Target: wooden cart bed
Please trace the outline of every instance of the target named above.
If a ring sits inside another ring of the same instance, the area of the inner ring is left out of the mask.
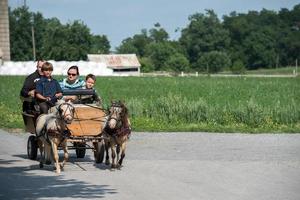
[[[71,132],[71,136],[97,136],[101,134],[106,120],[105,117],[106,116],[104,111],[96,107],[80,104],[74,104],[75,110],[74,116],[74,120],[72,122],[68,127],[69,128]]]

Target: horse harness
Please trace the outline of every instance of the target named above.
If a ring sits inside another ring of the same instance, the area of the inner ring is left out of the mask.
[[[70,104],[65,102],[65,103],[60,104],[57,109],[59,113],[59,117],[67,123],[64,119],[65,118],[70,115],[73,119],[74,113],[75,111],[73,106]],[[61,108],[62,105],[67,105],[67,108],[65,112],[63,114],[63,110]],[[70,109],[72,112],[72,114],[68,113],[67,115],[66,112],[69,108],[70,108]]]
[[[56,129],[49,129],[47,132],[46,127],[45,125],[42,132],[43,134],[39,136],[39,137],[43,135],[45,138],[48,144],[52,144],[51,143],[49,136],[54,137],[59,137],[66,138],[68,135],[69,137],[70,131],[66,125],[65,129],[66,128],[65,130],[61,130],[60,128]],[[59,127],[59,124],[58,126],[57,121],[55,121],[56,125],[56,127]],[[60,144],[57,146],[60,146],[61,142]]]
[[[64,115],[66,114],[62,112],[61,106],[65,104],[69,105],[68,106],[67,108],[71,107],[73,106],[68,103],[63,103],[62,105],[61,103],[57,109],[60,117],[55,119],[56,129],[49,129],[47,132],[46,127],[47,122],[45,124],[42,131],[43,134],[39,136],[45,135],[46,140],[49,144],[51,143],[49,137],[49,136],[56,137],[61,137],[65,138],[70,135],[70,131],[68,127],[66,126],[65,125],[65,130],[61,130],[60,126],[57,121],[57,119],[63,120],[66,124],[66,121],[63,119],[67,116],[72,114],[70,114]],[[72,107],[72,113],[74,113],[74,109]],[[63,115],[64,117],[62,117]]]
[[[119,119],[117,119],[113,117],[109,117],[108,120],[108,121],[112,119],[116,120],[117,122],[116,128],[112,129],[106,124],[105,128],[105,132],[111,136],[116,137],[120,137],[128,135],[128,139],[131,133],[131,128],[127,125],[124,123],[123,124],[122,118],[125,117],[121,115],[121,118]]]

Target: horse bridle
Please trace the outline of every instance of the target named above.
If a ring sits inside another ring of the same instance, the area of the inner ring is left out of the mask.
[[[114,103],[112,104],[113,112],[116,112],[116,108],[122,108],[122,112],[120,114],[120,119],[115,118],[117,117],[112,117],[112,113],[109,114],[108,122],[109,121],[112,119],[116,121],[116,125],[117,124],[121,121],[123,112],[125,112],[123,110],[123,106],[117,103]]]
[[[62,119],[66,122],[65,118],[70,115],[72,118],[73,120],[74,116],[74,110],[75,112],[74,107],[74,106],[69,103],[65,102],[61,104],[60,104],[58,108],[58,111],[61,118]],[[66,111],[63,113],[63,110],[61,108],[62,105],[67,105],[67,109],[65,110],[71,109],[69,110],[73,111],[71,112],[67,114],[66,115]],[[73,114],[70,114],[71,113]]]

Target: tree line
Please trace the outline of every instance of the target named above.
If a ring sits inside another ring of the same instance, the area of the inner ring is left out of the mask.
[[[190,16],[187,26],[181,29],[181,34],[178,40],[170,40],[168,32],[157,22],[152,29],[142,29],[141,32],[125,39],[116,49],[116,53],[136,53],[142,65],[142,71],[146,72],[157,71],[193,71],[214,73],[224,70],[229,70],[238,73],[248,70],[262,68],[273,68],[294,65],[295,61],[300,58],[300,4],[294,6],[291,10],[284,8],[277,12],[265,9],[258,11],[250,11],[246,13],[238,13],[234,12],[224,16],[221,21],[213,10],[208,10],[204,13],[196,13]],[[27,7],[21,7],[9,12],[10,22],[11,56],[13,60],[32,60],[32,34],[31,27],[34,27],[37,57],[41,57],[45,59],[64,60],[86,60],[88,53],[110,53],[110,43],[106,35],[94,35],[90,33],[90,29],[82,22],[77,20],[63,25],[57,18],[45,19],[42,14],[29,12]]]
[[[82,21],[78,20],[63,25],[57,18],[52,18],[48,19],[44,18],[42,14],[38,12],[36,13],[30,12],[26,6],[23,6],[9,11],[10,40],[11,54],[11,59],[15,61],[22,61],[33,60],[32,27],[34,31],[34,35],[36,58],[42,58],[46,60],[55,60],[60,61],[64,60],[68,61],[81,60],[87,60],[87,53],[98,53],[107,54],[110,50],[110,44],[106,35],[93,35],[90,30]]]

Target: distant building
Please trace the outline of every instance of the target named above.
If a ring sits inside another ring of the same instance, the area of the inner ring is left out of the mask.
[[[137,58],[136,54],[88,54],[87,57],[88,57],[88,61],[91,61],[101,63],[105,63],[108,69],[109,68],[113,69],[113,74],[116,75],[128,75],[139,76],[140,74],[140,68],[141,66]]]

